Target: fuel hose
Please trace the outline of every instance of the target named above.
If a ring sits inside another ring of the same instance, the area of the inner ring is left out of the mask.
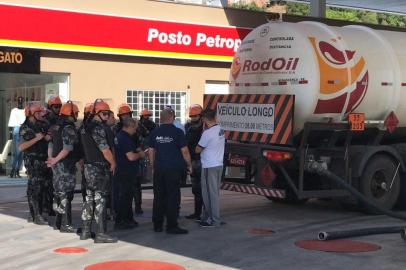
[[[309,161],[306,166],[306,170],[310,172],[316,173],[320,175],[325,176],[332,180],[342,187],[349,191],[353,196],[361,202],[368,208],[378,213],[402,220],[406,220],[406,215],[404,214],[395,212],[384,208],[367,198],[361,193],[349,184],[343,179],[330,171],[327,168],[323,163],[315,161]],[[391,226],[387,227],[367,228],[354,230],[340,231],[324,232],[320,232],[318,236],[319,240],[328,240],[360,236],[375,234],[393,233],[397,233],[401,232],[402,238],[406,240],[406,231],[405,226]]]

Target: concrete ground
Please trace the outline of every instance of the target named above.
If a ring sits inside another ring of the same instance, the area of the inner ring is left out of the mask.
[[[80,241],[75,234],[62,234],[47,226],[41,226],[26,223],[27,207],[24,196],[25,190],[24,185],[2,185],[0,191],[0,269],[82,269],[89,265],[101,262],[117,260],[154,260],[178,264],[189,270],[232,269],[366,269],[406,269],[406,244],[398,234],[366,236],[352,239],[373,243],[382,247],[379,251],[364,253],[333,253],[305,250],[295,246],[295,241],[307,239],[316,239],[318,232],[324,230],[338,230],[390,225],[401,225],[405,222],[382,216],[371,216],[356,212],[345,211],[331,202],[314,200],[300,206],[293,206],[273,203],[263,197],[222,191],[221,202],[222,217],[227,224],[219,228],[200,228],[197,223],[181,217],[180,225],[188,229],[190,234],[179,236],[153,232],[151,223],[152,201],[153,197],[151,191],[144,191],[144,214],[136,218],[140,225],[137,229],[126,231],[113,231],[111,222],[109,222],[109,231],[120,239],[117,244],[94,244],[92,240]],[[193,206],[193,198],[189,188],[182,190],[182,216],[190,213]],[[89,252],[81,254],[56,254],[52,250],[62,247],[85,247]],[[80,226],[81,194],[76,194],[74,202],[74,226]],[[266,236],[249,234],[249,229],[274,229],[274,234]]]

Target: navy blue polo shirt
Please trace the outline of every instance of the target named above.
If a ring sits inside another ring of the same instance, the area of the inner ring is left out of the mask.
[[[129,152],[136,152],[137,146],[134,141],[126,131],[120,130],[117,134],[114,140],[115,148],[115,155],[116,159],[117,167],[116,169],[118,173],[137,173],[139,165],[138,160],[134,161],[129,161],[126,155]]]
[[[187,167],[183,157],[180,149],[188,145],[184,134],[182,130],[176,127],[172,124],[161,124],[158,128],[154,129],[150,135],[149,142],[149,146],[155,149],[155,162],[154,167],[158,170],[165,170],[178,169],[183,170]]]

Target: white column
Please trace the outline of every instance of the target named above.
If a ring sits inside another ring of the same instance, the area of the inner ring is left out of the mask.
[[[312,17],[316,17],[325,18],[326,16],[326,0],[310,0],[310,14]]]

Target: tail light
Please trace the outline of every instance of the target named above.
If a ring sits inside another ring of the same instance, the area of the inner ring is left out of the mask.
[[[264,150],[263,152],[263,156],[267,159],[271,161],[279,162],[284,161],[291,160],[293,156],[292,153],[288,152],[278,151]]]

